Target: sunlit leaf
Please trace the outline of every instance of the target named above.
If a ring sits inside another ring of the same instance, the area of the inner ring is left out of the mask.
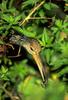
[[[31,37],[35,37],[36,33],[34,33],[30,31],[27,30],[27,29],[19,27],[20,26],[13,26],[13,30],[14,29],[19,32],[23,35],[25,35],[29,37],[30,36]]]

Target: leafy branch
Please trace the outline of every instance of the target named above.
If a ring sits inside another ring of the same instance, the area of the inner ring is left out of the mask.
[[[42,1],[42,2],[32,9],[29,14],[24,20],[20,22],[20,26],[26,23],[27,21],[28,23],[28,21],[34,12],[38,9],[39,9],[39,7],[43,5],[45,2],[46,1]]]

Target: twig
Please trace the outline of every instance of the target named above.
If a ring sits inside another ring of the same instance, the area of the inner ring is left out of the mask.
[[[52,19],[52,18],[40,17],[31,17],[28,19]]]
[[[13,45],[12,45],[8,43],[4,45],[9,46],[14,50],[14,49]]]
[[[22,25],[29,20],[32,15],[39,7],[45,3],[45,1],[42,1],[42,2],[32,9],[29,14],[24,20],[20,22],[20,27]]]
[[[18,96],[13,96],[12,93],[7,90],[3,87],[2,86],[0,87],[11,99],[12,100],[20,100]]]
[[[20,45],[18,52],[18,57],[20,55],[21,47]]]

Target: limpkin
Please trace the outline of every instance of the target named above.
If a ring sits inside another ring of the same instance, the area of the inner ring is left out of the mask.
[[[24,47],[33,57],[37,65],[41,75],[43,81],[45,81],[45,74],[44,71],[45,73],[44,68],[39,54],[41,50],[41,47],[39,43],[36,39],[27,37],[26,36],[22,36],[15,34],[11,36],[9,40],[10,40],[11,43],[19,45]]]

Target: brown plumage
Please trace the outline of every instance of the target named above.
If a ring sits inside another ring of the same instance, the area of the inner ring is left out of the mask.
[[[44,75],[45,77],[44,72],[44,68],[39,54],[41,50],[41,47],[37,40],[33,39],[34,38],[29,38],[25,36],[16,35],[12,35],[10,39],[10,42],[14,44],[17,44],[24,47],[33,57],[37,65],[40,72],[41,76],[44,82],[45,80]]]

